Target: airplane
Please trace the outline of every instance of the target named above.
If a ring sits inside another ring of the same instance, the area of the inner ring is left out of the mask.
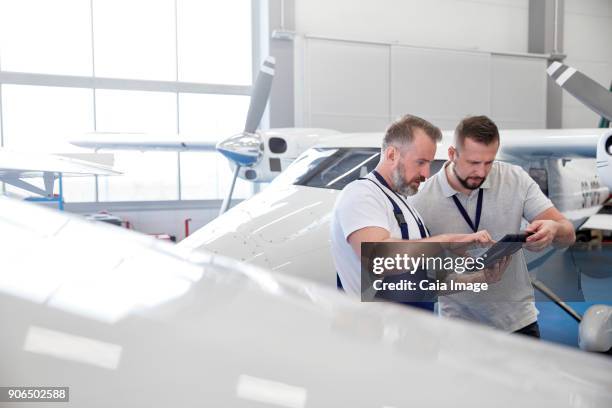
[[[332,287],[336,287],[336,276],[329,245],[329,219],[338,193],[346,184],[371,171],[377,165],[383,133],[357,133],[349,134],[313,129],[273,129],[252,133],[253,128],[245,127],[245,132],[218,143],[219,151],[234,163],[235,175],[258,182],[272,182],[265,190],[220,216],[178,244],[189,249],[203,249],[290,275],[304,277]],[[612,216],[595,216],[609,197],[612,186],[612,132],[608,129],[538,130],[501,130],[501,146],[497,159],[520,165],[532,176],[560,210],[579,229],[588,219],[590,228],[612,230]],[[120,138],[106,141],[101,137],[75,143],[80,146],[97,148],[169,149],[168,143],[144,139],[120,141]],[[432,175],[447,161],[446,152],[453,139],[453,131],[446,131],[436,153]],[[552,251],[531,257],[532,265],[551,256]],[[268,100],[254,92],[254,98],[260,105]],[[190,143],[179,142],[181,148],[190,148]],[[549,68],[549,74],[565,70]]]
[[[306,151],[286,170],[273,180],[265,190],[232,208],[180,242],[179,246],[194,249],[200,248],[291,275],[305,277],[330,286],[336,286],[336,277],[329,242],[329,224],[333,207],[340,190],[350,182],[372,171],[378,163],[383,133],[355,133],[323,139],[314,147]],[[497,159],[521,165],[534,177],[556,206],[577,228],[600,210],[609,196],[612,185],[601,185],[600,180],[609,180],[612,167],[598,167],[599,180],[595,171],[598,139],[600,150],[612,137],[612,130],[606,129],[586,130],[500,130],[501,147]],[[442,141],[438,146],[432,168],[432,174],[440,169],[446,160],[447,147],[452,143],[453,133],[444,132]],[[603,218],[597,228],[612,229],[610,218]],[[612,161],[609,153],[608,164]]]
[[[54,395],[78,407],[261,406],[297,408],[343,406],[362,407],[451,406],[464,407],[600,407],[612,405],[612,360],[606,355],[586,353],[520,336],[513,336],[467,322],[437,318],[421,311],[391,304],[361,303],[316,283],[265,270],[214,254],[175,246],[125,230],[0,196],[0,246],[3,250],[0,272],[0,323],[5,329],[0,337],[0,380],[3,404],[23,400],[24,390],[6,390],[20,385],[23,389],[65,387]],[[612,346],[612,317],[596,309],[580,323],[585,347],[597,352]],[[35,406],[57,406],[57,402],[38,399]]]
[[[15,151],[0,147],[0,181],[38,195],[45,200],[54,197],[55,183],[59,179],[60,198],[58,198],[60,207],[63,208],[62,197],[62,177],[91,176],[91,175],[104,176],[120,175],[122,173],[112,169],[113,159],[112,154],[92,154],[88,153],[54,154]],[[27,180],[42,177],[44,184],[44,190]]]

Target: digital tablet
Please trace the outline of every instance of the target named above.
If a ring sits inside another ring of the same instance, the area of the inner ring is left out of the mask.
[[[492,266],[502,258],[513,254],[522,248],[523,243],[525,243],[528,236],[534,234],[530,232],[523,232],[516,234],[507,234],[484,253],[481,257],[484,258],[484,264],[485,268]]]

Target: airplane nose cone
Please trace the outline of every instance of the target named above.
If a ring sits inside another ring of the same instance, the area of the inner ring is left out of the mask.
[[[216,147],[217,151],[227,158],[229,160],[241,166],[249,167],[257,164],[261,159],[263,155],[263,140],[261,136],[257,134],[248,133],[244,132],[233,136],[218,143]]]

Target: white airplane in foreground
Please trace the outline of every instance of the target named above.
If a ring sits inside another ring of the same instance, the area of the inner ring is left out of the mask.
[[[183,249],[123,229],[92,222],[0,196],[0,247],[3,251],[0,273],[0,385],[12,387],[68,387],[70,407],[238,407],[255,406],[299,408],[310,407],[488,407],[513,408],[519,406],[558,407],[612,407],[612,360],[606,356],[585,353],[519,336],[510,335],[465,322],[438,318],[423,312],[394,305],[356,302],[342,294],[307,281],[267,271],[206,252]],[[587,347],[611,345],[609,312],[607,326],[596,316],[597,335],[589,334],[588,315],[581,325]],[[23,406],[59,406],[50,401]]]
[[[216,149],[229,159],[237,177],[258,182],[272,182],[265,190],[220,216],[178,244],[185,248],[207,250],[291,275],[305,277],[330,286],[336,286],[336,276],[330,252],[329,223],[332,209],[338,193],[345,185],[372,170],[378,162],[383,133],[363,133],[345,134],[325,129],[273,129],[257,132],[256,129],[267,102],[273,74],[271,61],[266,61],[256,82],[244,132],[219,143]],[[520,165],[533,177],[565,216],[578,228],[601,209],[612,189],[612,129],[556,130],[533,130],[501,130],[501,147],[497,159]],[[79,146],[100,149],[171,150],[203,150],[212,148],[210,143],[199,144],[177,137],[162,139],[148,139],[144,136],[116,135],[91,135],[83,140],[73,142]],[[432,169],[432,175],[447,159],[447,149],[452,140],[452,132],[447,131],[438,147]],[[591,218],[589,228],[612,230],[612,216]],[[592,81],[582,75],[575,74],[562,82],[568,87],[575,79]],[[600,99],[590,103],[605,105],[599,111],[607,114],[607,98],[600,95]],[[550,68],[549,73],[558,74],[566,70]]]

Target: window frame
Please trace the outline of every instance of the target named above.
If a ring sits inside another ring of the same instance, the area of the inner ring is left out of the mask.
[[[250,95],[265,49],[263,32],[268,30],[264,23],[268,12],[267,3],[260,0],[250,0],[251,16],[251,63],[252,85],[213,84],[207,83],[183,82],[178,80],[178,68],[175,81],[152,80],[121,78],[108,78],[96,76],[95,71],[95,62],[92,57],[91,76],[49,74],[29,72],[23,72],[3,71],[0,58],[0,149],[5,146],[2,98],[3,84],[79,88],[92,89],[93,107],[93,128],[96,132],[96,90],[152,91],[174,93],[177,99],[176,133],[180,133],[180,113],[179,94],[186,93],[221,95]],[[177,178],[177,201],[183,201],[182,194],[180,152],[176,152]],[[98,177],[94,176],[92,181],[95,185],[95,203],[100,203]],[[174,0],[174,21],[175,27],[174,40],[177,41],[177,4],[178,0]],[[93,25],[93,15],[89,22],[92,32],[91,52],[94,56]],[[93,14],[93,0],[89,1],[90,14]],[[178,47],[175,47],[175,60],[178,65]],[[2,193],[6,192],[5,182],[1,184]],[[262,124],[268,123],[268,117],[263,117]],[[133,201],[138,201],[138,197],[134,197]],[[252,191],[257,189],[253,186]]]

